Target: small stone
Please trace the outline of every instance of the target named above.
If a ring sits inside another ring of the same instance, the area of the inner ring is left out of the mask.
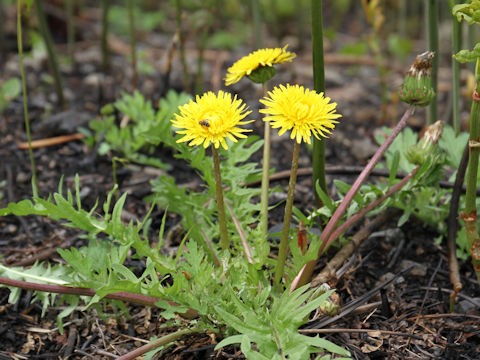
[[[378,147],[373,142],[367,135],[359,139],[354,139],[352,142],[351,152],[355,159],[359,161],[364,161],[371,157],[376,151]]]
[[[410,275],[423,277],[426,276],[427,272],[427,268],[425,265],[409,260],[403,260],[400,264],[400,269],[403,270],[412,265],[413,265],[413,267],[409,272],[408,274]]]
[[[16,177],[16,182],[19,183],[25,183],[30,180],[30,176],[23,172],[19,172]]]
[[[469,313],[473,310],[480,308],[480,298],[475,298],[471,299],[478,304],[476,305],[471,302],[473,301],[465,300],[461,300],[458,304],[455,310],[459,313],[465,313],[465,314]]]

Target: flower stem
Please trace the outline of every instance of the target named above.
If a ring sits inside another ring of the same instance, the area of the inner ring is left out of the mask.
[[[473,94],[473,99],[471,107],[470,122],[469,153],[469,159],[467,173],[466,199],[465,212],[462,217],[465,222],[466,233],[468,246],[471,252],[472,258],[472,263],[477,276],[477,279],[480,285],[480,240],[477,229],[476,192],[477,177],[480,148],[480,100],[478,90],[480,83],[480,61],[477,59],[475,71],[476,84],[476,88]]]
[[[290,178],[287,199],[285,207],[283,226],[279,248],[278,257],[275,270],[274,284],[277,286],[279,285],[284,272],[284,266],[288,251],[288,240],[289,236],[294,196],[298,166],[298,161],[300,149],[300,144],[296,141],[294,141],[294,147]]]
[[[263,35],[262,22],[262,18],[260,10],[260,1],[258,0],[251,0],[251,7],[253,22],[253,31],[255,35],[254,42],[256,48],[258,49],[263,48]]]
[[[452,86],[453,106],[453,125],[456,135],[458,136],[460,132],[460,115],[459,100],[460,92],[459,88],[460,78],[460,63],[452,58],[452,66],[453,82]],[[462,42],[462,28],[461,24],[457,19],[455,15],[452,15],[452,50],[453,54],[457,53],[461,50]],[[456,5],[460,3],[460,0],[449,0],[450,10]]]
[[[263,158],[262,176],[261,191],[261,198],[260,221],[260,226],[262,235],[265,241],[267,239],[268,227],[268,215],[269,193],[269,184],[270,162],[270,148],[271,138],[270,121],[264,121],[264,135]],[[265,97],[267,94],[267,86],[265,81],[263,84],[263,93]]]
[[[323,29],[322,0],[311,0],[312,26],[312,46],[313,66],[314,88],[318,93],[325,92],[325,77],[324,60],[323,37]],[[325,140],[319,140],[315,138],[313,140],[313,157],[312,161],[313,165],[313,189],[318,207],[321,207],[321,201],[316,192],[316,186],[317,182],[325,194],[328,194],[326,183],[325,164]]]
[[[52,293],[61,294],[67,294],[79,296],[88,296],[92,297],[96,295],[96,291],[91,288],[84,288],[61,285],[57,285],[31,282],[6,278],[0,276],[0,284],[4,285],[28,290]],[[139,294],[124,292],[117,292],[105,295],[105,298],[124,301],[146,306],[156,307],[159,299],[155,297]],[[190,308],[182,316],[192,318],[199,314]],[[167,300],[168,303],[173,306],[177,306],[179,304]],[[47,279],[43,281],[53,281]]]
[[[145,345],[140,347],[133,351],[116,358],[118,360],[132,360],[144,354],[161,346],[168,344],[177,340],[183,336],[191,334],[200,330],[190,329],[182,329],[164,336],[158,339],[154,340],[149,343]]]
[[[406,125],[407,120],[413,112],[413,108],[411,105],[406,111],[392,132],[372,157],[349,190],[340,204],[337,208],[324,229],[320,237],[321,245],[317,256],[320,257],[324,251],[332,242],[330,236],[356,194],[371,172],[393,141],[403,129]],[[292,284],[295,288],[304,285],[310,281],[317,260],[313,260],[306,264],[299,273]]]
[[[31,137],[29,115],[28,111],[27,96],[27,90],[25,72],[23,58],[23,48],[22,31],[21,18],[22,0],[17,0],[17,40],[19,56],[21,76],[22,82],[23,100],[24,110],[24,119],[27,138],[29,154],[31,168],[32,174],[32,188],[33,196],[36,197],[38,196],[38,187],[37,180],[36,169],[31,142]]]
[[[434,52],[436,56],[432,59],[431,82],[431,86],[435,93],[436,94],[430,103],[428,109],[428,124],[432,124],[438,120],[437,89],[438,91],[438,72],[439,46],[438,23],[438,0],[426,0],[427,4],[427,12],[428,34],[428,49]]]
[[[226,222],[225,210],[224,205],[223,192],[221,176],[220,169],[220,164],[218,151],[213,144],[212,149],[214,164],[214,173],[216,185],[216,196],[218,211],[218,218],[220,229],[220,243],[223,250],[227,250],[229,247],[229,242],[227,229]]]

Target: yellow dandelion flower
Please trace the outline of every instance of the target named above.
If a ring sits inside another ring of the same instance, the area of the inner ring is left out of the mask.
[[[255,121],[241,121],[252,111],[246,111],[246,105],[240,100],[228,93],[219,90],[218,96],[212,92],[208,92],[200,96],[197,95],[195,101],[192,100],[188,103],[179,107],[180,114],[175,114],[175,120],[170,120],[175,127],[184,130],[177,130],[176,132],[185,136],[176,141],[179,142],[189,142],[190,146],[203,144],[206,149],[211,142],[218,149],[221,144],[224,149],[228,149],[225,139],[227,137],[236,143],[237,138],[244,138],[248,137],[242,133],[253,131],[236,127],[238,125],[242,125]]]
[[[233,64],[228,70],[225,80],[226,86],[232,85],[240,80],[244,76],[249,76],[256,70],[261,67],[271,67],[275,64],[286,62],[291,60],[296,57],[296,54],[291,52],[286,51],[288,45],[283,48],[272,48],[260,49],[242,58]]]
[[[323,93],[317,93],[302,86],[287,84],[286,87],[281,85],[268,92],[268,96],[259,101],[267,107],[265,109],[261,109],[260,112],[269,115],[264,117],[263,121],[270,121],[273,128],[280,128],[279,135],[281,135],[288,130],[292,130],[291,135],[291,139],[296,139],[297,143],[301,143],[302,140],[310,145],[312,132],[317,139],[321,138],[318,136],[327,137],[332,132],[328,129],[334,129],[335,125],[338,121],[334,121],[342,115],[335,113],[337,103],[330,103],[330,98],[324,97]]]

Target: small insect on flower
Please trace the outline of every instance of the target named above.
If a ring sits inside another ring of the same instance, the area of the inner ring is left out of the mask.
[[[241,128],[254,120],[244,120],[251,112],[241,100],[227,92],[219,91],[218,94],[211,92],[196,96],[195,101],[192,100],[188,103],[179,107],[179,111],[171,121],[174,127],[178,128],[177,134],[184,135],[176,142],[187,142],[191,146],[202,145],[206,148],[212,143],[217,150],[221,145],[224,149],[228,149],[227,138],[234,142],[239,138],[247,138],[246,133],[253,130]]]
[[[199,123],[200,125],[208,128],[209,126],[210,128],[210,122],[209,124],[208,120],[204,119],[202,120],[200,120]]]

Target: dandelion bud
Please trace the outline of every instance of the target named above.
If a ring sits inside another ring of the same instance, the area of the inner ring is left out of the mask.
[[[410,68],[402,85],[399,90],[399,96],[402,101],[412,105],[424,106],[428,105],[435,95],[435,93],[431,85],[431,74],[432,60],[434,56],[434,52],[428,51],[417,56],[415,61]]]
[[[439,120],[431,125],[427,127],[421,140],[415,145],[409,147],[406,154],[408,161],[414,164],[418,165],[422,165],[426,161],[427,157],[438,156],[438,148],[437,144],[442,134],[443,130],[443,122]]]

